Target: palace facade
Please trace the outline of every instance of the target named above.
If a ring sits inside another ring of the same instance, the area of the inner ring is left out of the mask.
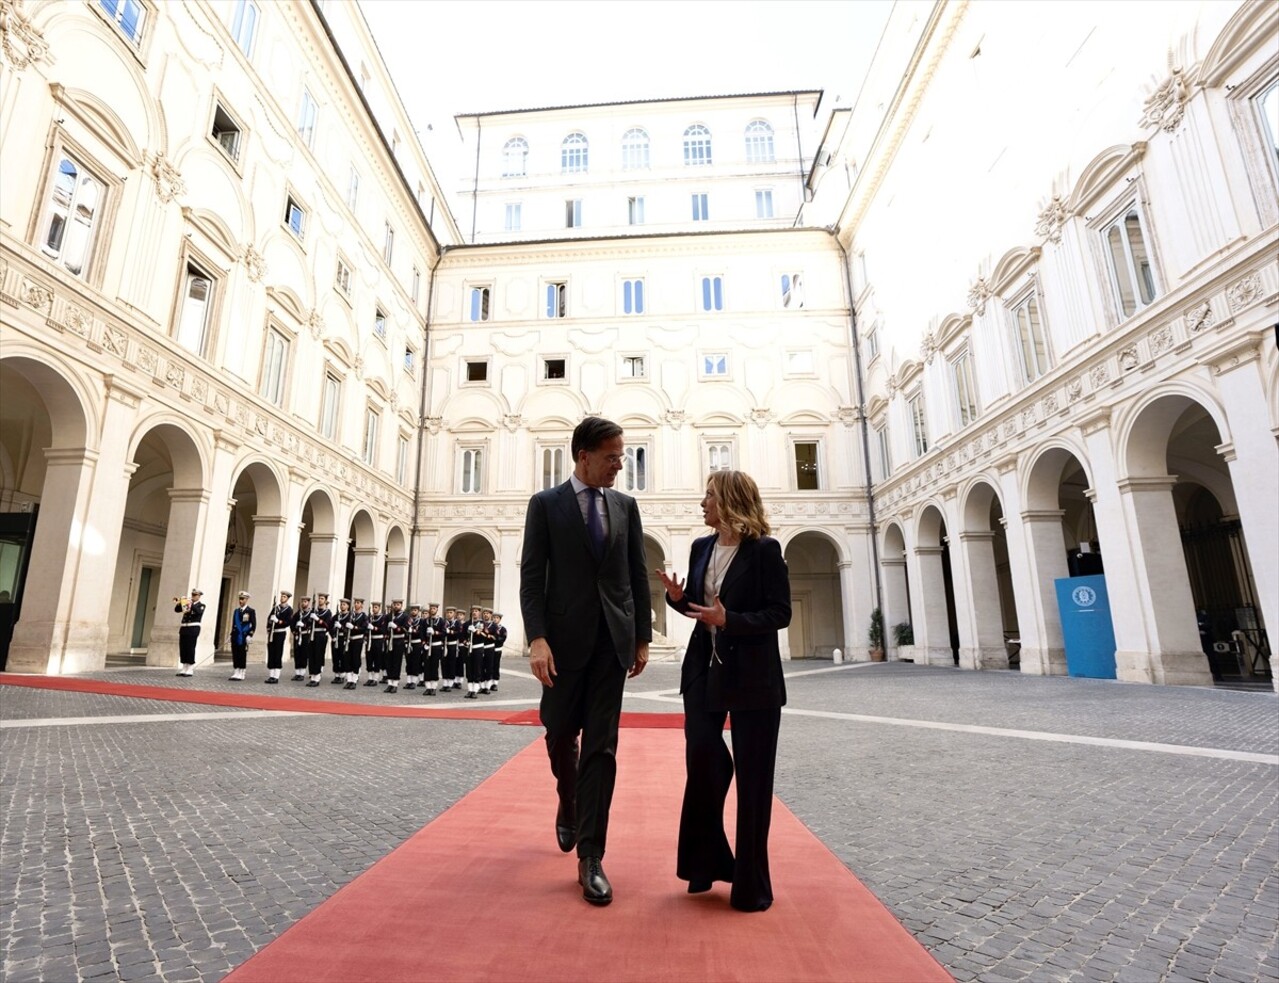
[[[519,651],[518,571],[524,508],[530,493],[566,479],[571,428],[592,412],[625,426],[628,460],[618,485],[641,501],[651,566],[684,572],[707,470],[738,466],[758,479],[791,570],[795,609],[789,656],[865,659],[871,611],[883,610],[890,658],[1041,673],[1067,672],[1056,579],[1105,571],[1121,680],[1203,684],[1240,664],[1208,643],[1241,641],[1247,676],[1264,673],[1265,628],[1279,623],[1279,367],[1274,330],[1279,296],[1279,12],[1267,2],[1184,4],[1033,5],[948,0],[898,4],[855,100],[807,90],[497,111],[458,117],[467,165],[450,208],[356,5],[307,2],[2,1],[0,213],[0,579],[21,601],[8,668],[36,672],[84,671],[126,653],[161,666],[177,661],[173,596],[205,590],[207,658],[238,589],[265,605],[276,591],[498,607]],[[658,653],[677,658],[689,628],[657,604]]]

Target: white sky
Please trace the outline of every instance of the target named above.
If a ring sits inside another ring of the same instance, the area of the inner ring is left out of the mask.
[[[823,113],[837,101],[851,104],[878,41],[893,0],[359,0],[365,16],[438,177],[448,193],[457,186],[453,114],[625,100],[824,88]]]

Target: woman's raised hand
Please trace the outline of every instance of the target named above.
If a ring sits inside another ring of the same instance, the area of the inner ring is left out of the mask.
[[[674,602],[679,603],[683,598],[683,582],[677,575],[673,576],[668,576],[664,570],[660,569],[654,571],[659,576],[668,595]]]

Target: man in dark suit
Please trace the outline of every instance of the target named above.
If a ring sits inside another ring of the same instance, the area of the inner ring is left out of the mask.
[[[533,496],[528,506],[522,551],[520,601],[525,630],[530,646],[530,669],[543,686],[540,711],[559,800],[556,821],[557,843],[565,853],[577,847],[579,881],[586,901],[600,906],[612,901],[612,889],[602,867],[616,768],[616,751],[624,681],[644,671],[651,639],[651,602],[639,508],[634,499],[610,489],[623,465],[622,427],[603,418],[589,417],[576,426],[571,443],[574,471],[568,482]]]

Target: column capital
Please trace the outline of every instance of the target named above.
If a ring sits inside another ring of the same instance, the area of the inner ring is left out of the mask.
[[[914,547],[914,553],[918,556],[940,556],[944,551],[944,547],[940,546],[918,546]]]
[[[1233,463],[1237,458],[1237,452],[1233,441],[1228,441],[1218,445],[1214,449],[1219,456],[1227,463]]]
[[[97,450],[86,447],[49,447],[42,451],[48,466],[68,467],[95,463],[100,455]]]
[[[130,409],[136,409],[145,395],[142,391],[127,385],[118,375],[108,374],[103,379],[108,399],[113,400]]]
[[[1153,476],[1134,476],[1121,479],[1116,483],[1121,494],[1129,495],[1140,492],[1149,492],[1170,491],[1177,483],[1179,479],[1175,476],[1169,475],[1157,475]]]
[[[374,546],[372,547],[354,547],[353,551],[356,556],[376,556],[380,551],[378,547]]]
[[[964,543],[971,542],[993,542],[995,535],[994,531],[961,531],[958,537],[960,541]]]
[[[1109,427],[1111,422],[1111,409],[1107,407],[1101,407],[1092,414],[1081,419],[1078,425],[1083,435],[1087,437]]]
[[[322,542],[336,542],[340,537],[335,533],[311,533],[309,539],[311,543]]]
[[[202,488],[171,488],[167,491],[172,503],[187,503],[206,504],[209,500],[209,494],[207,490]]]
[[[286,517],[281,515],[262,515],[254,513],[250,518],[254,526],[260,526],[265,527],[269,526],[284,527],[287,523]]]
[[[1024,522],[1046,522],[1051,521],[1060,522],[1065,514],[1065,510],[1061,509],[1033,509],[1029,510],[1024,510],[1019,514]]]
[[[213,437],[215,450],[229,451],[233,453],[239,450],[243,443],[238,437],[234,436],[230,431],[222,430],[214,430]]]

